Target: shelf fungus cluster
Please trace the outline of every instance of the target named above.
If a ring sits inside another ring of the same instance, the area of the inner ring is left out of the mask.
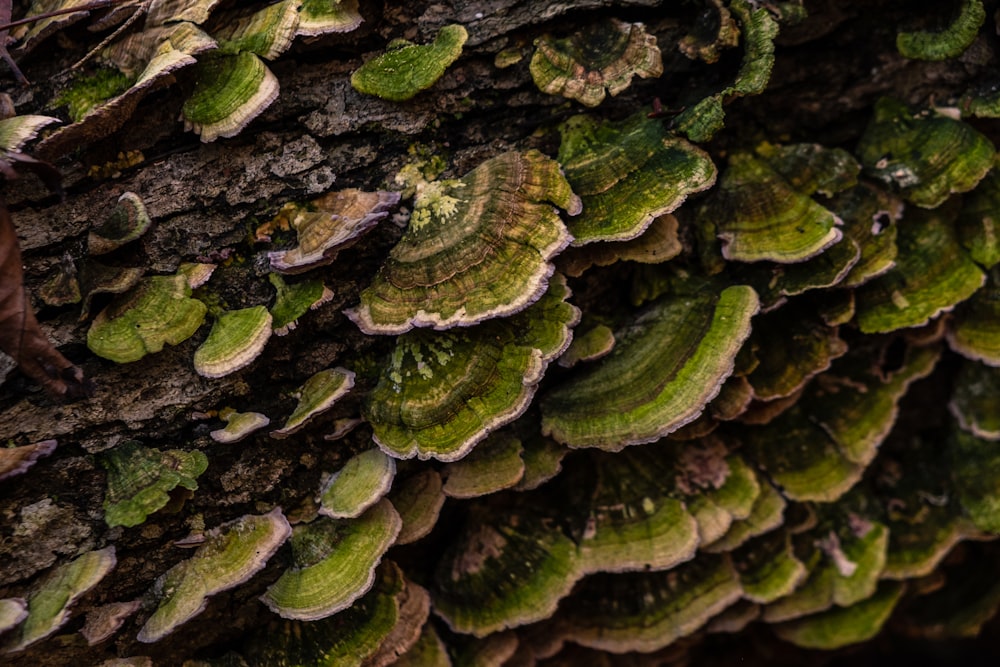
[[[103,504],[87,509],[101,529],[53,551],[49,572],[1,589],[0,649],[20,654],[65,627],[79,627],[90,644],[179,654],[203,636],[191,619],[233,611],[234,625],[223,646],[199,647],[196,664],[406,666],[659,665],[689,660],[700,643],[750,627],[803,649],[834,649],[869,640],[884,629],[908,638],[975,635],[1000,606],[1000,356],[1000,177],[989,129],[943,107],[918,109],[886,96],[872,104],[870,122],[836,146],[726,127],[726,104],[763,92],[772,73],[778,29],[805,12],[801,3],[704,0],[702,12],[647,23],[600,19],[573,36],[539,36],[530,65],[510,56],[529,43],[505,44],[504,63],[564,100],[530,138],[462,151],[455,164],[477,163],[462,174],[423,164],[403,166],[390,190],[339,189],[307,201],[271,205],[231,261],[180,264],[167,276],[133,265],[153,221],[138,194],[125,193],[87,236],[86,257],[57,262],[43,297],[53,310],[81,303],[94,367],[150,368],[166,344],[205,391],[196,403],[161,409],[171,435],[128,433],[81,463],[69,436],[0,450],[0,486],[66,466],[94,466],[104,483]],[[237,133],[278,94],[269,65],[295,40],[358,27],[357,2],[309,0],[241,4],[201,0],[152,0],[132,28],[97,52],[107,68],[64,94],[80,126],[111,127],[99,114],[128,107],[183,66],[192,68],[184,117],[207,140]],[[481,52],[490,43],[479,24],[442,26],[430,44],[395,44],[354,71],[353,87],[395,102],[426,95],[468,42]],[[947,60],[971,49],[985,20],[982,1],[958,0],[952,23],[921,23],[899,34],[899,50],[909,59]],[[677,108],[595,110],[640,78],[660,77],[664,60],[715,73],[671,97]],[[0,542],[34,535],[62,498],[12,511],[17,524]],[[138,567],[135,544],[191,529],[169,554]],[[147,582],[113,586],[116,547],[124,565]],[[84,595],[99,598],[83,623],[63,627]]]
[[[172,84],[179,70],[191,68],[194,84],[180,114],[187,129],[197,132],[205,142],[236,135],[273,103],[279,95],[279,80],[266,65],[283,54],[297,37],[309,38],[356,29],[362,21],[356,0],[282,0],[255,11],[251,7],[216,10],[223,4],[216,0],[153,0],[140,6],[126,2],[128,11],[112,18],[129,26],[138,19],[139,31],[116,31],[111,42],[102,44],[87,74],[76,78],[52,100],[53,107],[68,106],[73,122],[45,139],[38,148],[44,155],[56,155],[79,144],[100,140],[125,124],[143,98],[153,91]],[[22,39],[21,49],[33,48],[52,32],[37,25]],[[37,0],[32,4],[36,14],[64,8],[55,3]],[[72,22],[86,17],[90,7],[61,18]]]

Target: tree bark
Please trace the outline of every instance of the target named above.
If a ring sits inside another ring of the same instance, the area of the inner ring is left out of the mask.
[[[181,262],[225,258],[207,290],[219,305],[232,308],[271,303],[266,254],[275,245],[253,241],[253,231],[285,204],[344,187],[393,188],[393,175],[412,158],[407,149],[419,145],[447,158],[445,177],[461,176],[483,160],[506,150],[536,148],[554,156],[559,146],[555,124],[584,108],[537,91],[527,70],[533,40],[546,31],[562,35],[590,22],[614,16],[644,22],[658,38],[667,72],[661,79],[639,81],[592,112],[619,119],[659,99],[667,109],[680,109],[693,90],[726,86],[739,64],[737,56],[710,70],[691,63],[675,47],[702,9],[699,2],[576,0],[554,3],[507,0],[361,3],[365,24],[356,32],[296,45],[271,66],[282,85],[279,100],[237,137],[203,145],[176,120],[191,80],[182,70],[175,84],[146,97],[118,133],[52,159],[64,173],[68,197],[61,203],[27,179],[6,187],[24,258],[27,279],[43,328],[65,356],[81,367],[97,388],[92,399],[58,405],[8,365],[0,390],[0,440],[19,445],[55,438],[59,448],[27,473],[0,484],[0,598],[25,595],[44,572],[84,551],[115,545],[117,568],[73,610],[74,620],[54,636],[2,661],[11,665],[92,665],[117,656],[151,655],[157,665],[180,664],[185,658],[219,656],[265,626],[271,614],[255,599],[289,561],[284,551],[252,582],[214,597],[197,620],[155,645],[143,646],[133,639],[148,611],[141,611],[111,640],[89,648],[77,632],[86,610],[105,603],[140,598],[159,575],[191,553],[172,545],[192,531],[279,506],[289,513],[315,495],[322,473],[338,469],[349,454],[370,447],[370,431],[363,426],[335,444],[323,440],[324,428],[337,418],[356,415],[364,386],[336,406],[317,427],[282,442],[261,434],[236,445],[219,445],[207,437],[223,407],[262,412],[279,424],[295,407],[294,390],[315,371],[338,365],[351,366],[384,356],[392,341],[365,336],[341,313],[358,299],[402,231],[388,220],[330,266],[315,272],[336,295],[287,336],[271,340],[262,357],[247,368],[218,380],[199,377],[191,366],[192,353],[208,332],[205,326],[190,340],[122,366],[99,358],[86,349],[87,322],[79,322],[76,307],[44,307],[37,291],[66,254],[80,260],[89,228],[105,217],[121,193],[140,194],[155,224],[131,259],[147,267],[147,275],[173,272]],[[707,147],[714,156],[761,139],[786,139],[852,147],[865,127],[875,100],[889,94],[916,105],[951,100],[997,67],[996,38],[981,38],[963,58],[935,64],[906,60],[893,48],[896,27],[922,12],[935,12],[935,2],[806,1],[810,17],[781,36],[769,91],[728,105],[726,129]],[[130,439],[161,449],[201,449],[211,461],[192,497],[178,500],[174,513],[158,512],[136,529],[108,528],[104,522],[105,473],[95,456]],[[433,88],[404,104],[357,94],[350,85],[350,74],[395,37],[424,43],[449,22],[464,24],[470,36],[462,57]],[[67,78],[66,68],[94,45],[94,37],[77,25],[50,39],[20,64],[32,87],[19,88],[8,74],[2,82],[21,113],[51,113],[47,104]],[[577,303],[598,303],[626,283],[626,266],[572,284]],[[139,163],[92,177],[87,173],[129,151],[141,151]],[[526,57],[513,67],[496,69],[493,56],[505,48],[521,48]],[[393,556],[414,562],[437,558],[432,548],[416,548]],[[996,135],[995,121],[979,121],[978,129]]]

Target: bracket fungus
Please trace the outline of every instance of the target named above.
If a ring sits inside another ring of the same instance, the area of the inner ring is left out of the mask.
[[[256,54],[247,52],[225,54],[212,52],[199,60],[197,71],[197,86],[183,106],[182,113],[187,128],[199,134],[203,142],[210,142],[222,137],[234,137],[278,98],[279,84],[277,78]]]
[[[956,230],[961,243],[973,260],[986,269],[990,269],[1000,263],[1000,235],[997,228],[999,220],[997,213],[1000,208],[1000,173],[993,169],[964,200],[962,209],[956,224]]]
[[[523,451],[520,440],[504,432],[492,434],[475,448],[467,457],[444,466],[445,480],[443,491],[446,496],[454,498],[472,498],[490,494],[516,485],[524,475],[525,465],[522,455]]]
[[[469,453],[475,445],[492,431],[520,416],[526,409],[549,363],[565,351],[571,340],[571,328],[579,319],[579,310],[564,300],[570,295],[564,279],[557,274],[549,283],[549,289],[541,299],[528,309],[509,318],[488,321],[474,328],[437,332],[421,330],[409,332],[399,338],[384,374],[364,402],[361,412],[373,427],[373,438],[388,454],[399,458],[433,458],[444,461],[455,461]]]
[[[358,8],[358,0],[301,0],[299,11],[299,19],[296,36],[315,37],[328,34],[349,32],[359,27],[363,20]]]
[[[35,588],[27,599],[27,616],[21,623],[13,641],[5,647],[8,652],[17,652],[50,635],[69,620],[69,611],[74,602],[99,583],[116,566],[115,547],[108,547],[85,553],[49,573]]]
[[[93,226],[88,233],[87,247],[90,254],[95,255],[105,254],[141,237],[148,229],[151,224],[150,217],[141,198],[133,192],[125,192],[118,199],[117,204],[110,214],[103,223]]]
[[[567,224],[577,246],[598,241],[626,241],[641,235],[658,216],[672,212],[684,202],[688,195],[705,190],[715,183],[716,169],[708,154],[684,140],[667,133],[662,122],[640,113],[620,123],[599,123],[589,116],[574,116],[560,127],[562,138],[558,159],[572,188],[581,198],[584,211]]]
[[[943,30],[902,31],[897,34],[896,45],[899,52],[907,58],[935,61],[940,61],[958,57],[969,48],[978,35],[980,29],[986,18],[986,11],[981,0],[956,0],[960,7],[958,14]]]
[[[840,218],[794,187],[764,161],[745,152],[730,156],[728,166],[720,179],[719,188],[702,208],[701,216],[723,242],[722,254],[726,259],[745,262],[767,260],[780,263],[794,263],[806,260],[818,254],[842,238]]]
[[[904,199],[924,208],[937,208],[953,193],[971,191],[994,165],[996,150],[986,137],[966,123],[943,115],[922,113],[914,114],[905,104],[890,98],[881,98],[875,106],[875,114],[855,150],[866,174],[888,185],[898,187]]]
[[[284,439],[305,427],[308,422],[331,407],[354,387],[355,373],[341,367],[321,371],[315,374],[306,381],[299,390],[298,403],[294,411],[287,419],[282,428],[271,431],[271,437]]]
[[[269,425],[271,420],[265,415],[255,412],[245,412],[241,413],[231,409],[223,418],[228,423],[224,428],[211,431],[210,436],[214,441],[224,444],[229,444],[243,440],[254,432]]]
[[[132,527],[143,523],[149,515],[163,508],[170,500],[170,492],[178,486],[193,491],[199,487],[195,479],[206,471],[208,464],[207,456],[199,451],[169,450],[165,451],[143,447],[138,441],[129,441],[101,455],[102,464],[108,471],[108,491],[104,502],[105,520],[109,527],[120,526]]]
[[[616,334],[617,344],[610,354],[548,393],[542,400],[543,432],[572,447],[598,447],[616,452],[627,445],[651,442],[691,422],[698,417],[732,371],[735,357],[750,331],[750,319],[758,310],[757,296],[750,287],[736,285],[720,291],[703,290],[694,295],[665,298],[652,305],[629,326]]]
[[[288,223],[297,233],[298,246],[287,250],[270,252],[268,256],[272,270],[287,274],[296,274],[333,262],[341,251],[356,243],[360,237],[372,229],[399,203],[400,193],[385,191],[367,192],[357,189],[349,188],[329,193],[302,206],[289,204],[282,208],[275,220]]]
[[[874,596],[849,607],[839,607],[817,614],[775,625],[774,630],[779,637],[801,647],[819,649],[832,649],[863,641],[877,635],[902,596],[904,586],[897,582],[883,582]]]
[[[376,448],[358,454],[350,458],[339,471],[331,475],[321,490],[318,499],[320,505],[319,514],[336,519],[358,517],[388,493],[396,473],[396,461]]]
[[[27,605],[26,601],[22,598],[6,598],[0,600],[0,634],[1,634],[15,627],[28,616]]]
[[[395,541],[397,545],[409,544],[425,537],[434,529],[445,500],[441,476],[437,471],[430,468],[423,469],[397,482],[389,497],[401,518],[402,526]]]
[[[57,440],[45,440],[33,444],[14,447],[0,448],[0,481],[25,473],[29,469],[41,458],[48,456],[56,450]]]
[[[861,286],[856,292],[857,322],[862,332],[869,333],[883,333],[905,328],[920,326],[973,295],[986,282],[986,275],[968,256],[959,244],[946,212],[939,210],[925,211],[911,210],[899,226],[897,241],[899,255],[893,268]]]
[[[309,621],[282,620],[272,623],[267,632],[261,633],[248,643],[245,653],[253,665],[336,665],[340,667],[382,667],[389,664],[386,654],[393,657],[395,648],[404,651],[419,641],[420,628],[424,625],[429,611],[426,590],[406,579],[398,565],[387,560],[377,569],[375,581],[368,592],[347,609],[327,618]]]
[[[191,290],[185,277],[181,275],[168,276],[156,276],[143,279],[128,292],[118,297],[95,318],[87,334],[87,345],[95,354],[119,363],[136,361],[149,353],[159,352],[165,343],[176,345],[193,335],[203,322],[207,308],[202,302],[191,297]]]
[[[546,35],[536,40],[536,50],[528,67],[536,85],[543,92],[576,100],[589,107],[598,106],[607,94],[614,96],[628,88],[634,76],[645,78],[657,78],[663,73],[662,57],[654,35],[648,34],[642,23],[626,23],[617,19],[594,22],[580,32],[564,39],[556,39]]]
[[[752,0],[730,0],[728,8],[739,22],[744,52],[740,68],[733,83],[717,93],[712,94],[689,106],[672,121],[672,128],[688,137],[693,142],[707,142],[723,127],[725,115],[723,104],[734,98],[759,94],[764,91],[774,64],[774,40],[778,33],[778,24],[771,15],[767,7],[759,6]]]
[[[242,584],[264,567],[270,558],[291,534],[291,528],[279,507],[266,514],[245,516],[206,532],[205,541],[190,559],[180,562],[158,578],[148,596],[159,603],[156,610],[146,621],[136,637],[139,642],[150,643],[158,641],[206,609],[208,597]]]
[[[430,88],[459,57],[469,34],[462,25],[453,24],[442,27],[431,44],[417,45],[408,43],[390,44],[387,52],[368,61],[351,75],[351,84],[357,91],[395,102],[407,101],[423,90]]]
[[[286,335],[297,327],[299,318],[309,310],[314,310],[333,298],[334,293],[319,280],[309,280],[287,285],[278,273],[270,273],[267,277],[276,290],[275,302],[270,311],[272,318],[271,324],[275,335],[282,336]]]
[[[256,306],[248,308],[224,312],[216,319],[208,336],[195,352],[193,358],[194,367],[198,374],[210,378],[219,378],[234,372],[249,365],[260,355],[272,333],[272,316],[265,306]]]
[[[997,400],[1000,390],[1000,368],[967,361],[960,366],[955,378],[955,386],[948,408],[957,421],[960,428],[979,438],[994,441],[1000,440],[1000,405]]]
[[[352,603],[371,589],[375,579],[376,567],[395,540],[401,528],[401,519],[389,501],[382,499],[356,519],[331,519],[322,517],[309,524],[298,526],[292,531],[291,541],[294,565],[269,587],[261,599],[272,611],[287,619],[304,620],[320,620],[350,607]]]
[[[400,334],[414,327],[449,328],[455,326],[469,326],[483,320],[511,315],[540,299],[554,269],[550,260],[570,243],[571,237],[552,204],[574,215],[581,211],[580,199],[572,191],[557,163],[534,149],[523,153],[508,152],[486,161],[458,181],[448,182],[417,198],[409,226],[372,283],[361,295],[361,305],[345,312],[367,334]]]
[[[993,366],[1000,366],[1000,341],[996,335],[1000,322],[1000,267],[995,266],[988,272],[986,284],[978,290],[966,301],[958,305],[949,323],[947,339],[951,349],[968,358]]]
[[[567,595],[582,574],[576,547],[572,540],[541,517],[527,510],[492,512],[485,505],[476,505],[468,516],[469,521],[455,541],[449,546],[438,563],[431,592],[435,611],[456,632],[482,637],[501,630],[520,626],[550,617],[561,599]]]
[[[660,457],[648,447],[638,447],[614,456],[601,452],[594,453],[589,459],[577,459],[571,462],[565,473],[566,495],[573,519],[580,527],[581,534],[577,541],[581,566],[585,572],[616,572],[649,569],[662,571],[692,557],[699,542],[698,523],[685,504],[683,495],[677,488],[677,472],[670,457]]]
[[[742,593],[741,585],[728,556],[707,555],[668,571],[597,575],[586,578],[560,608],[557,627],[564,625],[564,637],[579,644],[616,653],[635,651],[646,653],[657,650],[695,632],[715,616],[739,600]]]

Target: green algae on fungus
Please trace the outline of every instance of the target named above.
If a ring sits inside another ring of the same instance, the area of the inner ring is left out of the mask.
[[[896,39],[896,45],[899,52],[907,58],[934,61],[941,61],[958,57],[971,45],[978,35],[980,29],[986,18],[986,11],[981,0],[957,0],[960,4],[958,15],[943,30],[927,31],[898,32]]]
[[[948,407],[962,429],[977,437],[993,441],[1000,441],[1000,368],[967,361],[960,366],[954,381],[954,387]]]
[[[207,309],[204,303],[191,297],[191,289],[183,275],[146,277],[128,292],[118,297],[95,318],[87,334],[87,345],[95,354],[118,363],[137,361],[149,353],[159,352],[165,344],[177,345],[193,335],[203,322]]]
[[[406,101],[421,91],[431,87],[458,58],[468,37],[466,29],[460,25],[447,25],[440,29],[433,43],[428,45],[400,44],[394,48],[392,44],[387,52],[368,61],[351,75],[351,84],[358,92],[374,95],[390,101]]]
[[[234,137],[278,98],[279,84],[276,76],[268,69],[257,55],[245,51],[234,55],[218,53],[209,54],[198,61],[195,74],[195,89],[183,106],[182,113],[186,128],[200,134],[202,142],[211,142],[220,137]]]
[[[355,372],[338,367],[320,371],[309,378],[299,390],[298,403],[294,411],[287,419],[284,426],[271,432],[273,438],[286,438],[305,427],[308,422],[331,407],[354,387]]]
[[[297,526],[292,532],[293,565],[261,596],[261,600],[274,612],[287,619],[316,620],[328,617],[351,606],[356,600],[370,590],[375,580],[376,567],[395,540],[401,528],[401,519],[389,501],[382,499],[356,519],[332,519],[322,516],[311,523]]]
[[[248,308],[224,312],[216,319],[208,336],[194,353],[193,362],[196,372],[203,377],[216,378],[225,376],[249,365],[261,354],[272,333],[272,316],[265,306],[255,306]]]
[[[224,444],[234,443],[244,439],[256,431],[269,425],[270,419],[265,415],[255,412],[247,412],[241,413],[234,410],[229,410],[224,416],[220,411],[220,416],[228,423],[224,428],[211,431],[210,436],[214,441]]]
[[[402,525],[396,541],[396,545],[405,545],[419,540],[428,535],[434,527],[445,501],[441,476],[437,471],[430,468],[423,468],[396,483],[389,496],[391,502],[401,517]]]
[[[53,101],[54,106],[67,105],[71,122],[78,122],[94,108],[119,95],[131,86],[132,82],[126,74],[113,67],[106,67],[98,70],[92,74],[74,81],[72,85],[61,92]]]
[[[785,519],[784,514],[787,504],[783,495],[768,481],[762,479],[758,482],[760,490],[752,505],[749,515],[733,521],[723,535],[717,539],[701,546],[702,550],[711,553],[724,553],[732,551],[752,538],[769,532],[781,526]]]
[[[771,603],[792,593],[805,579],[808,572],[805,565],[794,553],[789,535],[784,531],[772,531],[749,541],[737,548],[731,555],[742,589],[743,598],[761,604]]]
[[[952,430],[949,445],[952,475],[959,502],[965,512],[977,528],[988,533],[1000,533],[1000,447],[996,439],[985,439],[958,427]]]
[[[409,226],[370,286],[361,293],[361,304],[345,313],[367,334],[400,334],[414,327],[446,328],[471,325],[483,320],[515,314],[541,298],[554,268],[550,260],[570,243],[571,237],[552,203],[572,214],[580,213],[581,203],[563,176],[558,163],[533,149],[524,153],[508,152],[486,161],[458,181],[428,184],[422,195],[418,192]]]
[[[424,623],[429,611],[426,591],[405,578],[400,568],[394,562],[386,561],[377,569],[375,581],[368,592],[349,607],[337,614],[323,619],[308,621],[285,620],[275,621],[249,641],[243,652],[253,665],[320,667],[335,665],[339,667],[382,667],[389,664],[384,655],[379,659],[380,650],[405,649],[418,641],[420,628]]]
[[[604,571],[661,570],[669,568],[692,557],[699,543],[698,525],[686,506],[683,495],[678,489],[675,457],[663,456],[647,447],[635,447],[615,456],[597,451],[591,457],[571,460],[558,485],[563,483],[571,520],[580,527],[577,541],[582,570],[587,573]]]
[[[151,224],[151,219],[140,196],[132,192],[125,192],[119,197],[115,207],[103,223],[95,225],[89,230],[87,244],[88,253],[92,255],[105,254],[141,237],[148,229]]]
[[[575,246],[568,248],[556,258],[557,269],[569,277],[578,277],[594,266],[609,266],[619,261],[628,261],[644,264],[657,264],[665,262],[679,255],[684,250],[679,235],[679,222],[673,214],[664,214],[653,219],[650,225],[640,236],[628,241],[608,243],[594,243],[583,246]]]
[[[1000,267],[994,266],[989,272],[986,284],[963,303],[959,304],[948,324],[947,340],[951,349],[969,359],[976,360],[991,366],[1000,366],[1000,338],[996,335],[1000,327]]]
[[[564,638],[582,645],[618,654],[633,651],[648,653],[669,645],[703,627],[710,619],[738,601],[742,593],[740,582],[727,555],[704,555],[669,571],[594,575],[583,580],[561,607],[557,616],[556,631],[562,631]]]
[[[896,421],[899,403],[906,394],[911,384],[931,374],[941,355],[940,347],[912,347],[905,350],[897,368],[887,371],[873,366],[871,361],[873,353],[878,358],[888,353],[888,341],[882,341],[872,346],[859,346],[837,361],[808,388],[800,401],[801,408],[807,412],[809,420],[817,424],[836,444],[841,455],[853,463],[867,466],[875,457],[879,447],[889,434]]]
[[[289,285],[276,273],[269,273],[267,277],[276,290],[275,302],[270,311],[272,318],[272,325],[275,335],[282,336],[286,335],[297,327],[298,319],[305,314],[307,310],[314,310],[333,298],[334,293],[319,280],[311,280],[303,281]]]
[[[253,53],[267,60],[273,60],[289,48],[296,34],[299,20],[299,10],[300,0],[281,0],[249,15],[242,13],[221,17],[222,23],[212,34],[218,42],[220,52],[234,54],[244,52]]]
[[[793,304],[782,309],[759,316],[755,323],[748,343],[752,348],[759,363],[746,377],[753,389],[754,399],[767,401],[789,396],[800,390],[816,375],[828,369],[832,361],[847,352],[847,345],[838,335],[837,329],[824,324],[806,308]]]
[[[763,619],[771,624],[821,612],[834,607],[848,607],[874,596],[887,557],[888,531],[886,526],[850,510],[855,504],[849,495],[840,503],[818,506],[819,522],[816,527],[795,536],[796,549],[809,569],[808,577],[798,589],[791,594],[768,605],[763,612]]]
[[[297,36],[314,37],[334,33],[343,33],[352,31],[361,25],[363,18],[359,12],[358,0],[302,0],[300,4]]]
[[[576,544],[547,520],[525,509],[515,509],[499,512],[492,510],[486,505],[472,505],[466,524],[438,562],[431,591],[435,611],[453,631],[483,637],[495,632],[524,625],[548,618],[582,575]]]
[[[967,124],[942,115],[914,114],[905,104],[890,98],[881,98],[875,106],[875,115],[858,144],[857,153],[866,174],[888,185],[897,187],[905,199],[923,208],[937,208],[953,193],[971,191],[994,165],[996,152],[991,141]]]
[[[911,209],[900,223],[897,241],[899,253],[893,268],[858,288],[856,295],[858,327],[865,333],[885,333],[899,329],[920,326],[973,295],[985,282],[986,276],[968,256],[958,243],[947,211],[940,209],[929,211]]]
[[[330,476],[321,490],[318,499],[320,505],[319,514],[336,519],[357,517],[388,493],[396,473],[396,462],[378,449],[371,449],[351,457],[340,470]]]
[[[726,259],[745,262],[767,260],[780,263],[796,263],[814,257],[842,238],[840,218],[795,188],[765,162],[748,153],[737,153],[729,157],[729,164],[720,179],[719,187],[702,207],[700,216],[706,225],[711,225],[723,243],[722,253]]]
[[[536,85],[543,92],[576,100],[589,107],[598,106],[608,93],[614,96],[628,88],[634,76],[645,78],[658,78],[663,72],[662,58],[654,35],[647,34],[642,23],[626,23],[616,19],[597,21],[580,32],[564,39],[555,39],[548,35],[539,38],[529,68]]]
[[[163,508],[170,500],[170,492],[179,486],[194,492],[198,487],[196,480],[208,467],[207,457],[200,451],[169,450],[165,451],[143,447],[138,441],[128,441],[101,455],[101,463],[108,471],[108,490],[104,502],[105,520],[109,527],[120,526],[132,527],[143,523],[149,515]]]
[[[763,142],[755,147],[754,151],[758,157],[764,160],[794,188],[805,195],[819,194],[828,197],[857,185],[861,166],[849,152],[839,148],[828,148],[818,144],[808,144],[804,143],[779,145]]]
[[[717,170],[707,153],[683,140],[667,133],[662,122],[640,113],[620,123],[600,123],[588,116],[574,116],[560,127],[562,138],[558,159],[573,190],[581,197],[584,211],[567,224],[577,246],[598,241],[626,241],[640,236],[657,217],[672,212],[684,202],[688,195],[702,191],[714,184]]]
[[[696,142],[708,142],[724,125],[723,104],[733,98],[763,93],[769,79],[774,63],[774,40],[778,33],[778,23],[772,18],[768,7],[759,6],[751,0],[732,0],[729,4],[729,10],[739,21],[742,31],[744,53],[740,68],[734,81],[730,86],[691,105],[677,116],[671,123],[671,127]]]
[[[574,330],[574,339],[564,354],[559,357],[558,364],[566,368],[571,368],[580,362],[593,361],[606,355],[613,349],[615,342],[614,334],[611,328],[602,324],[596,324],[581,335]]]
[[[681,452],[680,462],[687,471],[680,479],[686,483],[682,489],[686,494],[684,500],[688,510],[697,522],[699,547],[708,547],[724,537],[736,522],[749,519],[762,490],[758,475],[740,454],[730,454],[720,461],[719,457],[723,450],[714,444],[708,435],[704,440],[705,447],[697,448],[687,448]]]
[[[490,432],[517,418],[526,410],[549,363],[560,355],[569,345],[572,327],[579,319],[579,310],[564,300],[570,295],[564,279],[557,273],[549,283],[549,289],[541,299],[527,310],[507,318],[488,321],[473,328],[436,332],[423,330],[411,331],[398,339],[388,366],[375,389],[368,395],[362,407],[362,413],[372,426],[374,439],[388,454],[400,458],[433,458],[443,461],[454,461],[463,457]]]
[[[610,354],[557,387],[542,398],[543,432],[572,447],[598,447],[616,452],[627,445],[651,442],[695,420],[708,402],[717,395],[723,382],[732,373],[735,356],[750,332],[750,319],[758,310],[757,296],[750,287],[736,285],[717,293],[707,288],[691,296],[683,295],[662,299],[645,310],[631,325],[616,333],[617,345]]]
[[[442,489],[446,496],[454,498],[471,498],[487,495],[516,485],[524,475],[525,466],[522,456],[523,449],[520,440],[505,432],[491,434],[467,456],[459,461],[444,466],[445,482]]]
[[[197,63],[192,54],[214,47],[215,42],[202,33],[204,40],[194,40],[187,48],[176,45],[168,38],[162,40],[148,39],[138,49],[139,53],[132,53],[119,64],[118,54],[127,51],[144,38],[138,37],[129,41],[127,46],[109,47],[115,51],[107,56],[115,63],[116,67],[127,75],[129,83],[120,93],[93,106],[71,124],[59,129],[40,142],[37,149],[40,154],[47,156],[62,155],[82,145],[107,136],[124,125],[147,94],[171,82],[176,71]]]
[[[341,251],[356,243],[360,237],[375,227],[400,200],[400,193],[386,191],[366,192],[352,187],[326,194],[303,205],[287,204],[273,221],[286,222],[296,231],[299,246],[286,250],[269,252],[268,257],[272,269],[284,274],[296,274],[333,262]]]
[[[116,566],[115,547],[107,547],[102,549],[84,553],[73,560],[52,570],[37,584],[26,600],[28,615],[21,623],[19,631],[6,647],[7,652],[18,652],[50,635],[69,620],[69,611],[74,602],[99,583]]]
[[[208,597],[242,584],[264,567],[270,558],[291,534],[291,528],[279,507],[264,515],[249,515],[221,525],[206,532],[204,541],[191,558],[180,562],[158,578],[148,593],[149,597],[159,605],[142,627],[136,638],[139,642],[150,643],[158,641],[206,609]]]
[[[956,223],[958,238],[973,260],[987,270],[1000,263],[1000,173],[996,170],[991,170],[979,184],[963,201],[963,206]]]
[[[874,596],[847,607],[836,607],[827,611],[772,626],[776,634],[784,640],[803,648],[824,649],[829,650],[861,642],[874,637],[881,629],[902,596],[904,586],[897,582],[882,582]]]

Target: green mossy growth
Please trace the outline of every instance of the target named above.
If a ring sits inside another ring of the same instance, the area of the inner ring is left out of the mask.
[[[76,123],[94,108],[124,92],[134,83],[134,79],[114,68],[109,67],[101,69],[90,75],[74,79],[72,85],[61,92],[53,101],[53,106],[67,105],[71,120]]]
[[[443,74],[445,70],[459,58],[468,35],[464,27],[460,25],[447,25],[439,31],[433,43],[426,45],[408,44],[388,51],[384,54],[368,61],[351,76],[351,84],[359,92],[373,95],[392,101],[406,101],[421,91],[431,87]]]
[[[934,61],[940,61],[958,57],[972,44],[986,18],[986,11],[981,0],[959,0],[960,8],[957,17],[942,30],[928,31],[901,32],[897,34],[896,45],[899,52],[907,58]]]
[[[108,491],[104,502],[105,520],[109,527],[120,526],[132,527],[143,523],[149,515],[165,507],[170,501],[170,492],[177,487],[193,491],[198,488],[196,480],[208,467],[208,458],[200,451],[169,450],[165,451],[144,447],[136,441],[129,441],[102,455],[102,463],[108,471]]]

